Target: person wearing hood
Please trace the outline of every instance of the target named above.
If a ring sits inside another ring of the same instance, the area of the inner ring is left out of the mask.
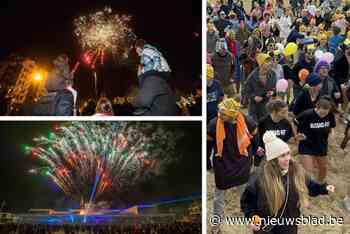
[[[247,185],[241,197],[241,209],[246,218],[258,218],[251,225],[254,234],[298,234],[298,227],[296,224],[292,225],[286,225],[284,221],[287,219],[300,217],[301,213],[300,209],[309,206],[309,196],[314,197],[320,195],[325,195],[331,192],[335,192],[335,185],[319,184],[306,175],[302,167],[292,158],[291,151],[287,143],[280,139],[272,131],[268,131],[263,135],[263,139],[266,150],[266,163],[250,177]],[[270,223],[266,223],[268,219],[276,218],[278,220],[277,224]]]
[[[335,55],[339,45],[343,42],[345,38],[343,37],[345,36],[341,35],[341,29],[339,27],[335,26],[332,27],[333,34],[332,38],[331,36],[328,42],[328,47],[330,52]]]
[[[341,96],[340,91],[336,83],[333,78],[329,76],[330,65],[325,61],[320,61],[316,64],[315,69],[315,73],[319,74],[320,77],[322,81],[322,87],[320,91],[320,96],[331,96],[333,100],[336,104],[338,99],[339,100]]]
[[[69,60],[67,55],[62,54],[57,57],[53,62],[54,68],[52,72],[48,76],[46,83],[46,89],[48,93],[40,98],[37,103],[35,103],[32,109],[32,116],[72,116],[74,113],[75,104],[77,96],[76,92],[72,92],[69,88],[71,88],[72,80],[72,76],[69,70]]]
[[[171,74],[171,70],[166,60],[161,53],[154,47],[148,44],[144,40],[140,39],[136,41],[135,47],[137,52],[140,57],[139,76],[138,78],[139,82],[139,92],[135,99],[134,106],[135,110],[134,115],[141,116],[172,116],[176,115],[176,102],[175,97],[168,83]]]
[[[256,151],[257,145],[257,127],[255,122],[250,117],[243,114],[240,110],[240,103],[236,100],[232,98],[228,98],[223,100],[219,105],[219,111],[218,116],[210,121],[208,125],[208,140],[211,141],[214,146],[213,157],[213,166],[215,179],[214,208],[214,215],[218,216],[222,216],[224,212],[225,204],[224,196],[226,191],[233,188],[239,188],[248,181],[253,160],[253,155]],[[213,233],[220,233],[220,225],[213,227]]]
[[[241,92],[243,92],[247,95],[249,100],[248,105],[248,113],[255,121],[259,121],[263,116],[267,115],[266,104],[275,93],[276,82],[277,82],[275,73],[271,69],[271,57],[267,54],[260,53],[256,57],[257,62],[258,66],[248,77],[245,84],[245,89]]]
[[[233,57],[231,53],[229,52],[228,47],[226,40],[222,38],[217,42],[216,51],[212,59],[213,64],[212,64],[218,76],[218,78],[226,94],[231,96],[235,93],[234,92],[232,81],[233,73],[232,65]]]
[[[229,50],[233,58],[232,62],[233,68],[232,66],[233,72],[233,80],[235,87],[235,91],[236,93],[240,93],[240,89],[241,75],[240,66],[241,66],[239,58],[240,58],[240,53],[241,47],[239,41],[236,40],[236,33],[233,31],[229,31],[227,34],[226,40],[228,47]]]
[[[301,93],[296,99],[292,110],[294,115],[296,116],[303,112],[304,111],[315,107],[316,102],[319,100],[320,95],[320,91],[322,87],[322,80],[319,75],[315,73],[312,73],[308,75],[306,79],[306,83],[308,88],[304,88]]]

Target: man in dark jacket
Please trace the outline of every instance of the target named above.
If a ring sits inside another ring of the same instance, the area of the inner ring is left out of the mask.
[[[65,55],[59,55],[53,62],[54,66],[54,70],[50,73],[47,79],[46,86],[47,94],[43,96],[35,103],[29,108],[32,116],[72,116],[74,112],[74,98],[73,94],[67,87],[68,84],[71,83],[71,76],[69,72],[68,57]]]
[[[271,59],[269,55],[265,54],[258,54],[256,58],[259,67],[257,68],[249,75],[245,84],[244,94],[248,96],[249,101],[248,106],[248,112],[251,117],[256,121],[258,121],[267,114],[266,105],[275,92],[276,82],[276,77],[275,73],[271,70],[270,61]]]
[[[176,115],[176,102],[175,97],[168,83],[169,77],[170,79],[171,70],[167,62],[161,53],[154,47],[145,43],[145,41],[140,39],[136,43],[135,48],[140,57],[139,78],[139,93],[134,103],[135,110],[134,115],[153,116],[172,116]]]

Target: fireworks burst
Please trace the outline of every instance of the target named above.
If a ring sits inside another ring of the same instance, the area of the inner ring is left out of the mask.
[[[40,159],[45,165],[45,170],[41,173],[51,178],[65,193],[78,201],[91,202],[91,195],[92,193],[96,202],[105,195],[113,192],[113,194],[126,191],[136,184],[152,175],[150,172],[172,160],[172,152],[174,152],[176,139],[182,134],[164,130],[160,125],[156,126],[150,123],[120,122],[110,122],[106,123],[96,122],[74,122],[59,127],[47,137],[33,138],[37,145],[34,147],[27,146],[25,150],[36,158]]]
[[[118,54],[122,55],[125,51],[125,47],[127,47],[128,40],[134,35],[129,25],[128,25],[132,17],[125,15],[112,14],[112,8],[106,7],[103,11],[99,11],[93,14],[78,17],[74,22],[75,28],[75,34],[85,52],[84,57],[85,62],[93,67],[97,59],[101,58],[101,64],[103,64],[104,55],[106,50],[108,50],[115,55]]]

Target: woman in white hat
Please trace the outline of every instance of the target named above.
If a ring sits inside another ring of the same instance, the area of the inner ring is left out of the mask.
[[[294,220],[294,225],[285,225],[286,218],[300,218],[300,208],[308,205],[308,195],[315,196],[322,194],[327,194],[335,191],[334,185],[319,184],[306,177],[303,168],[291,158],[289,145],[279,138],[272,131],[268,131],[264,134],[263,139],[265,144],[266,156],[267,161],[263,166],[261,171],[258,171],[250,177],[248,184],[241,198],[241,208],[246,218],[251,218],[255,216],[263,217],[262,222],[255,222],[252,225],[253,232],[256,234],[297,234],[297,219]],[[277,225],[273,225],[267,222],[269,217],[278,219]]]

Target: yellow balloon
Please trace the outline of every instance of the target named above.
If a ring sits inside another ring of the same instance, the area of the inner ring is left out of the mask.
[[[291,42],[287,44],[283,52],[284,55],[287,56],[294,55],[297,51],[298,47],[296,43]]]

